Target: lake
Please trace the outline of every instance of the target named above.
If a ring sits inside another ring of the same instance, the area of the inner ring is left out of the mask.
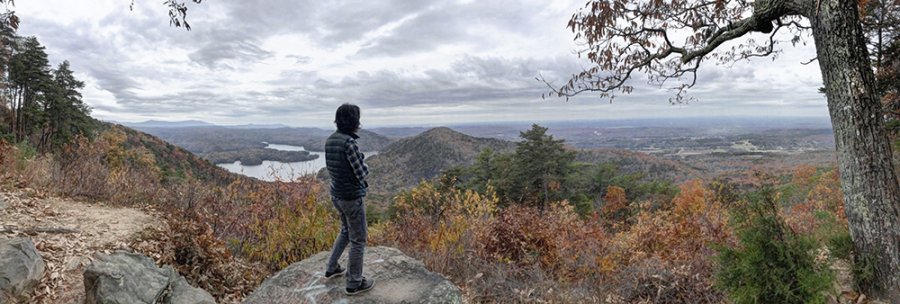
[[[308,161],[287,163],[283,162],[264,160],[261,165],[253,166],[243,166],[239,160],[233,163],[216,164],[221,167],[231,172],[236,173],[266,181],[273,181],[277,180],[286,181],[293,180],[294,178],[309,174],[317,174],[320,170],[326,166],[325,156],[325,152],[315,152],[311,151],[308,153],[320,156],[317,159]],[[296,146],[277,144],[267,144],[266,148],[287,151],[307,151],[301,146]],[[367,158],[377,154],[377,152],[363,152]]]

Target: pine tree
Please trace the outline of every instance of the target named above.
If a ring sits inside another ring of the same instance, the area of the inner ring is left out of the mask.
[[[13,120],[10,127],[17,142],[26,140],[29,134],[34,134],[36,130],[40,130],[43,123],[46,119],[43,112],[46,94],[52,88],[52,80],[48,58],[44,48],[35,37],[27,37],[22,40],[19,51],[12,56],[9,66],[9,74]]]
[[[9,86],[9,66],[15,45],[16,41],[15,29],[10,23],[0,21],[0,92],[4,92],[0,96],[0,135],[12,133],[11,125],[13,120],[12,101],[8,92]],[[0,20],[8,20],[10,12],[0,14]]]
[[[549,202],[561,199],[561,189],[563,180],[571,171],[571,165],[575,157],[575,152],[565,148],[563,140],[554,139],[552,135],[547,134],[547,128],[534,124],[531,129],[520,133],[522,141],[518,143],[514,160],[514,172],[512,178],[518,186],[510,190],[511,198],[522,203],[535,203],[542,208]]]
[[[45,152],[51,148],[57,148],[71,141],[75,134],[87,134],[92,120],[89,116],[90,108],[82,102],[79,90],[84,87],[84,83],[75,78],[68,61],[63,61],[53,72],[53,84],[46,100],[46,112],[47,122],[42,133],[40,146]]]

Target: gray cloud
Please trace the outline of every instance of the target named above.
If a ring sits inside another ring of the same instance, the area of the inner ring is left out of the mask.
[[[216,30],[203,37],[204,41],[199,49],[189,54],[188,57],[193,61],[211,69],[219,68],[223,67],[233,69],[238,65],[244,65],[248,63],[262,60],[272,56],[271,52],[264,50],[258,46],[262,43],[257,39],[253,38],[242,32],[227,30]],[[235,61],[233,64],[223,63],[227,60]]]
[[[376,123],[397,123],[397,118],[413,112],[410,122],[422,119],[462,122],[485,117],[486,113],[504,113],[520,119],[559,119],[632,115],[669,115],[674,112],[721,113],[764,115],[773,109],[799,115],[822,115],[825,99],[815,91],[821,84],[817,67],[784,68],[810,56],[809,48],[787,53],[775,64],[767,59],[730,66],[703,66],[697,86],[689,92],[700,100],[676,112],[666,101],[673,93],[647,84],[640,74],[634,78],[635,93],[618,97],[613,106],[589,93],[570,100],[540,97],[548,89],[534,77],[540,75],[558,85],[587,65],[570,52],[575,46],[565,23],[580,1],[563,4],[540,1],[307,1],[278,0],[266,1],[220,0],[191,7],[189,18],[194,30],[189,32],[167,26],[163,6],[146,5],[129,13],[114,13],[98,18],[66,18],[67,14],[27,18],[20,34],[39,36],[55,62],[66,59],[95,86],[86,100],[114,99],[93,105],[110,119],[121,117],[184,117],[233,123],[299,123],[309,125],[328,125],[328,113],[341,103],[354,102],[366,107]],[[35,9],[53,9],[52,2],[43,7],[35,5]],[[783,76],[771,71],[784,70]]]

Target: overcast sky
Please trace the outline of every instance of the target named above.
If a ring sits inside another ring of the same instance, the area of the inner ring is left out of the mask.
[[[36,36],[46,47],[53,64],[69,59],[77,76],[87,84],[82,92],[95,117],[105,120],[124,121],[197,119],[220,124],[279,123],[295,126],[330,127],[335,107],[348,101],[363,107],[363,126],[404,125],[430,125],[490,121],[541,121],[583,119],[750,116],[799,116],[828,117],[824,96],[816,92],[822,83],[818,65],[800,63],[816,56],[812,45],[792,47],[785,42],[784,53],[775,60],[767,58],[725,66],[705,66],[691,95],[699,100],[689,104],[672,106],[667,101],[673,92],[646,85],[642,75],[633,81],[635,93],[619,97],[611,104],[590,93],[571,100],[541,97],[547,88],[533,78],[539,74],[560,84],[584,65],[574,55],[573,33],[565,28],[569,18],[585,0],[449,1],[385,1],[207,0],[190,6],[188,19],[194,30],[170,27],[166,7],[157,0],[137,0],[131,12],[127,0],[42,0],[16,2],[15,10],[22,20],[19,35]]]

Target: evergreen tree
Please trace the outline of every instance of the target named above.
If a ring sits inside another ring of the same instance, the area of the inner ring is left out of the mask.
[[[40,130],[46,119],[43,109],[47,93],[52,88],[52,78],[48,58],[44,48],[35,37],[28,37],[23,39],[19,47],[20,51],[15,53],[12,57],[9,65],[11,98],[13,119],[10,127],[17,142],[26,140],[28,135],[37,133],[35,131]]]
[[[10,87],[9,82],[9,66],[16,42],[15,28],[9,22],[2,22],[2,20],[8,20],[10,12],[0,14],[0,92],[4,92],[0,96],[0,136],[12,133],[11,125],[13,120],[12,101],[9,97],[8,91]]]
[[[51,148],[57,148],[67,143],[77,134],[87,134],[90,127],[91,120],[89,116],[90,108],[82,102],[79,90],[84,87],[84,83],[75,78],[68,61],[63,61],[53,72],[53,83],[46,102],[45,113],[47,118],[47,122],[42,133],[40,147],[45,151]]]
[[[547,128],[534,124],[531,129],[520,133],[523,141],[519,142],[515,153],[513,179],[517,185],[510,190],[511,198],[521,203],[534,203],[543,208],[547,202],[562,199],[562,188],[564,179],[571,171],[571,165],[575,157],[575,152],[566,149],[562,140],[554,139],[552,135],[547,134]]]

